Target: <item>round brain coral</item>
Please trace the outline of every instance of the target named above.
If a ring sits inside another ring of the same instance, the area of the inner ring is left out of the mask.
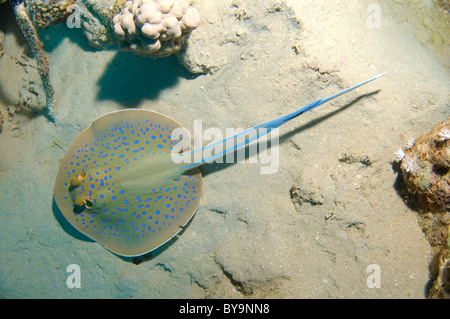
[[[198,25],[200,21],[200,13],[194,8],[189,6],[187,1],[171,0],[135,0],[131,1],[126,1],[120,13],[113,17],[114,28],[114,32],[119,42],[119,46],[122,50],[127,51],[142,55],[160,57],[167,56],[180,49],[187,37]]]

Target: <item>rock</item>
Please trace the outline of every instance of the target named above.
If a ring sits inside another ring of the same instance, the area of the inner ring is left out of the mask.
[[[423,135],[415,141],[411,139],[406,146],[406,150],[401,149],[396,153],[400,160],[400,168],[402,176],[409,194],[409,202],[417,206],[420,212],[419,218],[419,224],[431,246],[434,256],[431,266],[432,277],[434,282],[429,292],[428,298],[450,298],[450,284],[449,280],[450,274],[449,266],[450,254],[448,240],[448,234],[450,226],[450,132],[449,128],[450,119],[447,119],[428,133]]]

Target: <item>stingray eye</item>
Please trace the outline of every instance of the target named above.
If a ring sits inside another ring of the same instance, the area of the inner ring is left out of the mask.
[[[82,197],[77,197],[75,200],[75,205],[80,208],[84,208],[89,209],[89,210],[93,208],[93,202],[88,198],[84,196],[80,196]]]
[[[85,207],[90,210],[93,208],[93,202],[91,200],[87,199],[86,199],[84,203],[85,203]]]

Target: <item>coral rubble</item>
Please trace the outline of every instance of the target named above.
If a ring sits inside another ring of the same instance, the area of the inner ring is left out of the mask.
[[[119,47],[125,51],[131,51],[136,54],[161,57],[169,55],[179,50],[188,36],[198,25],[200,21],[200,16],[198,11],[194,8],[189,6],[186,1],[172,0],[134,0],[132,1],[126,1],[120,13],[113,17],[114,29],[115,34],[119,42]]]

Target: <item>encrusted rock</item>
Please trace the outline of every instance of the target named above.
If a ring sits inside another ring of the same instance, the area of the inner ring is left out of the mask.
[[[450,210],[450,132],[449,128],[450,122],[449,118],[430,132],[415,140],[410,140],[405,150],[398,150],[397,155],[401,161],[400,166],[401,172],[409,193],[414,194],[418,204],[421,209],[427,212],[441,213]]]
[[[437,6],[441,9],[447,13],[450,13],[450,1],[448,0],[434,0]]]
[[[40,28],[44,28],[50,25],[62,22],[70,15],[70,12],[66,9],[75,3],[75,0],[61,0],[57,1],[51,0],[28,0],[26,2],[27,10],[32,18],[32,20],[36,27]]]
[[[430,267],[433,283],[430,289],[428,294],[428,298],[433,299],[450,299],[450,251],[449,244],[447,241],[447,244],[443,246],[440,252],[434,257]]]
[[[431,267],[433,284],[429,292],[429,298],[450,298],[450,272],[449,265],[450,255],[448,239],[448,234],[450,226],[450,132],[449,128],[450,118],[437,126],[429,133],[422,136],[416,140],[410,139],[404,150],[400,149],[396,154],[400,162],[400,170],[408,192],[410,203],[416,205],[420,211],[419,224],[431,246],[434,257]]]
[[[0,58],[2,57],[4,53],[3,49],[4,41],[4,34],[1,30],[0,32]]]
[[[2,113],[0,111],[0,133],[2,132],[4,120]]]

